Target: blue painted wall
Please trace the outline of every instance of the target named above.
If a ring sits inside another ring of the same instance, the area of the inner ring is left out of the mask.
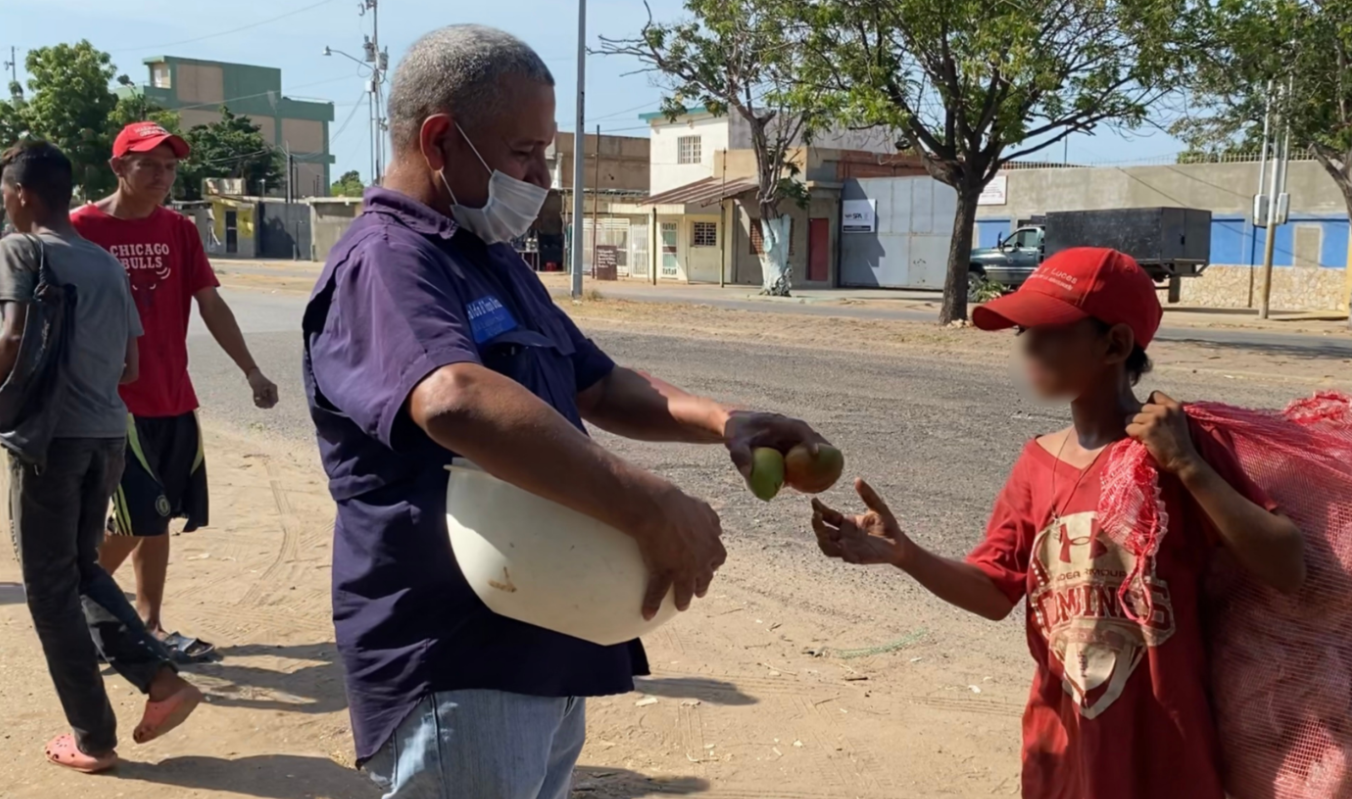
[[[1352,230],[1347,216],[1291,215],[1288,223],[1278,228],[1274,248],[1274,266],[1291,266],[1294,260],[1295,225],[1316,225],[1322,229],[1319,266],[1324,268],[1341,269],[1347,267],[1349,242]],[[1263,229],[1254,227],[1245,215],[1214,215],[1212,219],[1211,263],[1218,265],[1262,265],[1265,242]],[[1013,229],[1015,220],[985,218],[976,223],[976,247],[993,247]]]
[[[1007,220],[981,220],[976,223],[976,247],[991,248],[998,246],[1000,238],[1008,235],[1011,230],[1011,223]]]

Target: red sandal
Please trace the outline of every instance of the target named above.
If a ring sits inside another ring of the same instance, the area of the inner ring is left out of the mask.
[[[46,756],[49,763],[83,773],[92,774],[108,770],[118,764],[118,757],[115,751],[99,756],[93,756],[85,753],[79,749],[72,734],[67,733],[59,736],[48,743],[45,750]]]

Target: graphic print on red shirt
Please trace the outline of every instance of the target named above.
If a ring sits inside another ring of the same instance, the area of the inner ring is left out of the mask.
[[[118,219],[89,204],[72,213],[71,221],[81,236],[107,249],[126,268],[145,333],[139,341],[140,375],[138,381],[121,387],[120,392],[132,415],[157,418],[177,416],[195,410],[199,405],[189,376],[186,340],[193,298],[201,290],[219,286],[192,220],[161,206],[145,219]]]
[[[1144,578],[1153,595],[1153,613],[1141,626],[1125,614],[1119,601],[1119,589],[1136,564],[1135,555],[1111,541],[1100,529],[1095,511],[1086,511],[1061,517],[1034,539],[1028,583],[1028,608],[1059,667],[1063,689],[1075,703],[1081,718],[1096,719],[1122,696],[1127,684],[1150,648],[1163,646],[1176,631],[1169,585],[1152,570]]]
[[[1027,444],[996,504],[985,539],[968,557],[1013,601],[1026,598],[1028,644],[1038,668],[1023,719],[1023,792],[1026,799],[1223,799],[1217,736],[1208,693],[1209,677],[1200,606],[1202,580],[1218,540],[1211,521],[1176,479],[1162,474],[1160,487],[1168,525],[1153,567],[1143,577],[1153,599],[1151,614],[1139,624],[1124,612],[1117,592],[1135,566],[1135,557],[1103,535],[1096,516],[1104,457],[1083,473],[1062,462],[1035,441]],[[1192,437],[1201,456],[1243,496],[1271,510],[1274,506],[1242,471],[1229,448],[1212,432],[1192,424]]]

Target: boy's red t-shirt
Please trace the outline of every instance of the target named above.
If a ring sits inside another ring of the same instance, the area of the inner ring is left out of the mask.
[[[187,335],[193,297],[201,290],[219,286],[192,220],[161,206],[146,218],[132,220],[115,218],[90,203],[73,212],[70,219],[81,236],[107,249],[127,271],[145,333],[139,341],[139,380],[119,388],[122,397],[132,415],[144,417],[173,417],[194,411],[199,405],[188,372]]]
[[[966,559],[985,572],[1013,602],[1027,597],[1027,638],[1037,669],[1023,721],[1023,798],[1032,799],[1223,799],[1218,742],[1208,691],[1209,674],[1200,608],[1202,578],[1218,538],[1213,524],[1176,478],[1162,473],[1159,483],[1169,524],[1153,569],[1145,578],[1153,593],[1154,611],[1142,626],[1122,612],[1117,593],[1135,558],[1101,533],[1096,515],[1106,455],[1084,472],[1063,463],[1034,440],[1026,446],[996,503],[985,539]],[[1192,437],[1200,455],[1239,493],[1269,510],[1276,507],[1241,469],[1232,452],[1215,431],[1192,424]]]

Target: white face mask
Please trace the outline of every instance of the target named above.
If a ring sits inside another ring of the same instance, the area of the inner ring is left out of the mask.
[[[510,241],[525,234],[536,219],[548,195],[548,190],[514,178],[498,170],[491,170],[457,122],[457,128],[491,176],[488,185],[488,200],[482,208],[470,208],[459,204],[444,174],[444,168],[438,173],[450,196],[452,202],[451,213],[456,222],[490,245]]]

